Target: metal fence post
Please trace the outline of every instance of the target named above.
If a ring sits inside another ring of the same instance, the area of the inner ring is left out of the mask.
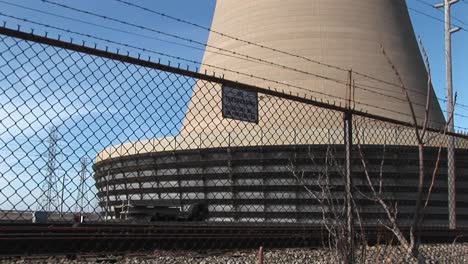
[[[455,139],[451,134],[448,140],[449,140],[447,148],[447,156],[448,190],[448,199],[449,221],[449,229],[456,229],[456,188],[455,177],[456,179],[455,170],[455,152],[454,143]]]
[[[345,185],[345,192],[347,228],[348,257],[347,263],[354,263],[354,227],[353,210],[352,181],[351,172],[352,138],[352,114],[349,112],[344,112],[344,132],[345,154],[345,177],[344,181]]]
[[[354,228],[353,209],[353,205],[351,168],[352,150],[352,132],[353,124],[352,120],[353,118],[352,114],[350,110],[351,102],[351,98],[353,87],[353,73],[351,69],[349,72],[349,85],[347,93],[347,103],[346,101],[347,110],[344,114],[344,132],[345,154],[345,189],[346,213],[347,243],[348,247],[347,258],[346,263],[354,263]]]

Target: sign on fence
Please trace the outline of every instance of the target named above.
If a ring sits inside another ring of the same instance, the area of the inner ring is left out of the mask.
[[[224,118],[229,118],[237,120],[249,122],[258,123],[258,96],[257,92],[243,90],[232,87],[226,86],[224,85],[222,88],[222,112]]]

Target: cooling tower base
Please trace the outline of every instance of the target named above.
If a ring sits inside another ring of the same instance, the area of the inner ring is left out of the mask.
[[[323,190],[330,190],[330,198],[338,204],[343,204],[344,193],[343,178],[344,150],[343,145],[289,145],[285,146],[262,146],[200,149],[194,150],[183,150],[132,155],[100,161],[95,164],[96,180],[102,209],[112,216],[114,207],[130,200],[157,200],[180,207],[185,211],[191,204],[203,202],[208,204],[210,213],[208,221],[219,222],[259,222],[282,223],[303,223],[318,224],[322,223],[322,209],[329,210],[326,204],[321,204],[315,195],[321,195]],[[418,170],[418,150],[416,146],[397,146],[367,145],[362,147],[366,157],[370,174],[375,184],[379,185],[379,175],[382,170],[384,196],[389,204],[398,204],[398,220],[403,223],[412,219],[417,190]],[[355,201],[364,220],[370,225],[378,224],[385,217],[379,205],[365,196],[373,196],[369,189],[358,152],[354,149],[352,163],[352,172],[355,189]],[[447,183],[446,154],[442,150],[440,166],[424,221],[423,226],[447,226],[448,221],[447,198]],[[457,211],[459,224],[468,224],[468,183],[464,175],[468,168],[468,150],[460,150],[456,151],[457,165]],[[428,166],[425,186],[429,186],[438,152],[438,148],[426,148],[425,157]]]

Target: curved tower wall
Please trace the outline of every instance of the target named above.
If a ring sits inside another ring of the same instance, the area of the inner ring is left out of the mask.
[[[397,85],[387,84],[354,74],[353,78],[357,86],[354,94],[356,108],[376,114],[403,121],[411,122],[410,110],[394,71],[382,52],[382,45],[397,68],[415,106],[416,114],[421,122],[424,116],[427,90],[427,74],[413,30],[405,1],[385,0],[291,0],[287,1],[273,0],[240,1],[235,0],[223,0],[217,2],[212,29],[245,40],[339,67],[368,75]],[[303,59],[286,55],[211,33],[207,44],[217,47],[314,74],[328,77],[337,81],[326,80],[315,76],[251,61],[224,56],[214,53],[206,52],[204,59],[205,64],[217,66],[277,81],[289,86],[240,75],[235,73],[204,67],[208,70],[213,70],[229,79],[262,87],[270,87],[289,93],[312,96],[318,99],[344,105],[346,96],[349,72],[313,63]],[[221,112],[221,87],[199,81],[196,85],[181,133],[184,138],[210,135],[214,138],[225,138],[225,133],[248,130],[268,134],[279,129],[311,129],[337,127],[342,127],[340,113],[315,114],[311,119],[312,113],[297,110],[302,106],[284,105],[269,97],[269,102],[264,102],[266,111],[260,110],[260,120],[258,125],[254,125],[223,119]],[[440,127],[445,121],[431,87],[430,125]],[[239,141],[238,145],[249,145],[248,139]]]

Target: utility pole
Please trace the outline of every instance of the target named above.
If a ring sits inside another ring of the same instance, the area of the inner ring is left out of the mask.
[[[462,29],[459,27],[452,28],[451,23],[451,6],[460,0],[444,0],[444,3],[435,5],[436,8],[445,8],[445,37],[446,63],[447,109],[447,121],[448,131],[454,133],[454,114],[453,91],[452,87],[453,83],[452,78],[452,63],[451,40],[451,35]],[[456,199],[455,176],[455,172],[454,137],[449,136],[447,149],[448,183],[448,201],[449,223],[449,229],[456,229]]]

